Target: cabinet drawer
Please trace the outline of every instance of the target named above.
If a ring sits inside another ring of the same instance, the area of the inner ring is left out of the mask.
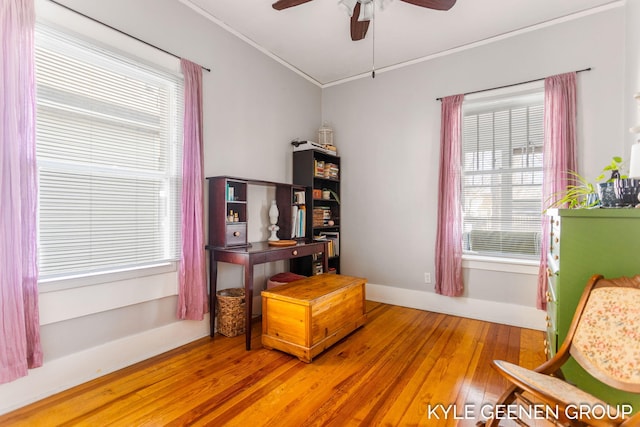
[[[240,223],[236,224],[226,224],[226,246],[241,246],[247,244],[247,227],[246,223]]]
[[[547,330],[544,341],[544,352],[548,359],[552,358],[556,354],[557,342],[557,334],[553,331]]]
[[[550,223],[548,239],[548,246],[549,244],[548,253],[548,258],[553,260],[557,263],[559,259],[560,249],[560,221],[559,217],[550,217],[549,219]]]
[[[549,358],[556,354],[557,348],[557,299],[555,275],[549,272],[548,279],[548,289],[546,295],[547,306],[546,307],[546,330],[545,349],[545,353]]]
[[[546,323],[547,329],[552,330],[555,332],[557,328],[556,324],[557,320],[557,304],[551,297],[547,297],[547,308]]]

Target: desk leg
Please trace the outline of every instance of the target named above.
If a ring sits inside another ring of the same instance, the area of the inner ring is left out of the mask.
[[[209,297],[210,319],[210,336],[214,338],[215,332],[216,305],[217,287],[217,262],[215,259],[213,251],[209,251],[210,270],[209,285]]]
[[[245,299],[246,310],[245,327],[245,333],[246,349],[247,351],[251,350],[252,316],[253,290],[253,264],[249,259],[245,264],[244,277]]]

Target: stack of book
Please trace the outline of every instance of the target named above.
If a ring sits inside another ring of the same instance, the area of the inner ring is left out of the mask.
[[[234,187],[229,185],[229,183],[227,183],[226,186],[226,200],[229,201],[233,201],[235,200]]]
[[[313,213],[312,222],[314,227],[320,227],[327,226],[328,222],[331,218],[331,212],[330,207],[320,206],[322,207],[313,207]]]
[[[324,178],[332,179],[336,179],[337,181],[339,174],[339,166],[333,163],[325,163],[324,166],[323,170]]]
[[[318,255],[320,254],[313,254],[312,257],[312,274],[315,275],[321,274],[324,272],[323,269],[323,265],[322,258]]]
[[[305,237],[306,233],[306,207],[303,205],[292,205],[292,227],[291,238],[300,238]]]
[[[323,161],[319,160],[314,160],[314,176],[317,177],[332,179],[338,179],[339,175],[339,166],[336,164]]]

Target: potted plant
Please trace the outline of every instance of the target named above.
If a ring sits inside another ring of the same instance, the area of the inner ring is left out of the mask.
[[[622,157],[616,156],[612,158],[611,163],[604,167],[601,174],[597,177],[597,181],[605,180],[606,173],[610,171],[611,175],[605,182],[599,183],[598,188],[601,202],[604,207],[621,207],[632,206],[636,204],[638,193],[640,189],[640,181],[630,178],[622,172],[623,162]]]
[[[620,175],[620,171],[622,170],[623,163],[623,159],[618,156],[614,156],[611,162],[602,169],[602,173],[596,178],[596,181],[600,181],[604,179],[607,172],[611,172],[610,178],[605,182],[612,182],[616,179],[625,179],[628,177],[625,175]]]
[[[549,208],[590,208],[599,206],[606,207],[618,207],[631,206],[635,204],[640,190],[640,181],[628,178],[623,171],[623,158],[614,155],[610,163],[604,166],[601,173],[595,181],[607,180],[603,182],[598,182],[597,187],[575,171],[569,171],[569,183],[566,189],[554,194],[547,200]],[[605,177],[610,173],[609,178]]]
[[[599,200],[594,185],[581,175],[574,171],[569,171],[569,183],[565,189],[551,195],[547,201],[547,209],[552,208],[562,208],[564,207],[572,209],[579,208],[589,208],[599,206]]]
[[[620,172],[622,168],[622,158],[618,156],[614,156],[611,162],[603,168],[601,174],[596,179],[596,181],[601,181],[605,179],[608,172],[610,172],[610,176],[606,181],[598,183],[598,193],[602,207],[614,207],[619,206],[620,203],[615,191],[615,182],[621,178]]]

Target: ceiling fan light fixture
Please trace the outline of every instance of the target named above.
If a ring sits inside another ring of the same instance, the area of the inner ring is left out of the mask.
[[[353,11],[358,0],[340,0],[339,3],[342,6],[346,9],[348,14],[351,17],[353,15]]]
[[[374,4],[373,0],[361,0],[360,3],[361,3],[360,14],[358,20],[359,21],[371,21],[373,18],[374,8]]]

